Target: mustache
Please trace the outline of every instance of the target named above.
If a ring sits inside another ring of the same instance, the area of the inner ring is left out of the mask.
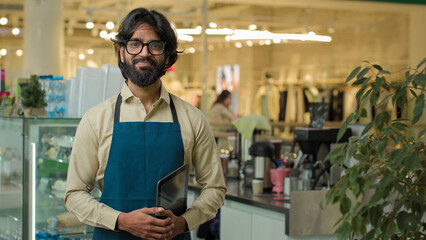
[[[157,63],[153,60],[149,58],[137,58],[139,59],[134,59],[132,60],[132,64],[136,64],[140,62],[147,62],[154,66],[157,66]]]

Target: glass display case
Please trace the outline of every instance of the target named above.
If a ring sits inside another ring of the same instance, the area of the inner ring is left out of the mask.
[[[81,223],[72,215],[68,212],[64,205],[65,185],[69,158],[76,129],[80,119],[18,118],[0,117],[0,236],[0,240],[7,239],[79,239],[90,238],[94,228]],[[99,189],[92,192],[96,198],[100,196]]]

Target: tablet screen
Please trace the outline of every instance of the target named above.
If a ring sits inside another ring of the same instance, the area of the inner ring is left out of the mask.
[[[162,179],[157,183],[157,196],[156,203],[157,207],[162,207],[171,210],[176,216],[180,216],[186,211],[187,207],[188,176],[188,164],[185,164],[174,171]]]

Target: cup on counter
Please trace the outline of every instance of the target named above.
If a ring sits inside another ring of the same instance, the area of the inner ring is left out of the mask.
[[[253,179],[252,182],[252,189],[253,195],[259,195],[263,193],[263,188],[264,180],[262,179]]]
[[[272,189],[272,192],[279,193],[283,193],[284,178],[288,177],[290,173],[291,169],[285,168],[278,168],[274,169],[270,169],[270,175],[271,181],[274,186]]]

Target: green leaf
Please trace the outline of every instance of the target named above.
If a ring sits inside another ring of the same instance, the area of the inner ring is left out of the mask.
[[[404,131],[409,127],[405,124],[397,122],[393,122],[391,126],[393,127],[391,128],[393,128],[400,131]]]
[[[374,120],[374,125],[376,129],[382,129],[384,125],[384,117],[383,113],[379,113],[379,115],[378,113]]]
[[[351,225],[351,229],[355,232],[357,233],[361,233],[365,232],[365,228],[363,220],[361,216],[357,215],[355,215],[352,219]]]
[[[390,172],[391,173],[386,173],[385,175],[379,183],[378,188],[381,188],[382,190],[390,184],[394,179],[394,177],[392,173]]]
[[[394,186],[394,187],[400,194],[405,195],[406,193],[406,188],[400,184],[399,183],[395,183]]]
[[[420,165],[420,156],[418,155],[413,155],[405,159],[405,165],[409,171],[413,170],[414,169]]]
[[[340,202],[340,211],[343,215],[344,214],[348,213],[351,207],[351,200],[347,197],[345,196]]]
[[[348,124],[353,120],[354,114],[355,113],[353,113],[348,116],[348,117],[342,125],[338,132],[338,133],[337,137],[336,142],[339,142],[342,137],[346,131],[347,129]]]
[[[374,238],[376,234],[376,230],[374,229],[370,230],[362,239],[363,240],[370,240],[374,239]]]
[[[424,86],[425,78],[425,74],[421,73],[420,73],[416,75],[414,79],[414,81],[417,85],[422,86]]]
[[[338,155],[342,154],[344,146],[346,146],[346,144],[343,144],[338,147],[334,149],[330,152],[327,155],[325,159],[326,160],[333,159],[337,157]]]
[[[418,98],[417,93],[412,89],[410,89],[411,94],[416,98]]]
[[[420,139],[424,136],[426,132],[426,128],[425,128],[421,131],[419,132],[421,133],[419,133],[417,138]]]
[[[414,77],[414,75],[409,75],[403,83],[402,82],[401,88],[404,88],[408,86],[409,84],[410,83],[411,83]]]
[[[358,99],[364,94],[365,90],[367,87],[367,85],[363,86],[362,86],[360,90],[358,90],[356,95],[356,99]]]
[[[367,98],[368,100],[368,98],[373,90],[375,89],[371,88],[362,96],[361,101],[362,104]],[[355,98],[358,99],[360,98]]]
[[[418,122],[422,115],[424,107],[425,103],[424,105],[425,98],[424,94],[421,94],[416,100],[414,111],[414,115],[411,123],[414,124]]]
[[[383,71],[383,68],[379,65],[375,64],[371,65],[379,71]]]
[[[381,206],[380,205],[376,205],[376,206],[371,207],[368,212],[369,220],[372,226],[375,228],[380,225],[381,219],[382,221],[383,210]]]
[[[345,221],[346,222],[341,223],[341,224],[337,230],[336,231],[336,236],[338,240],[345,240],[349,239],[351,230],[351,227],[349,223]]]
[[[378,75],[390,74],[392,73],[386,70],[382,70],[380,71],[379,71]]]
[[[371,198],[369,202],[369,205],[373,205],[377,203],[378,201],[382,199],[385,194],[384,190],[384,186],[383,188],[377,188],[375,192]]]
[[[382,98],[384,99],[377,104],[379,106],[385,103],[386,103],[386,101],[393,95],[389,94],[384,98]]]
[[[373,106],[375,106],[377,102],[380,97],[380,90],[374,89],[371,95],[370,100],[370,104]]]
[[[350,73],[345,82],[346,83],[353,79],[358,73],[361,69],[360,65],[359,67],[356,68]]]
[[[385,83],[385,79],[382,77],[376,77],[376,84],[377,88],[380,88],[382,85],[384,81]]]
[[[352,83],[352,86],[357,86],[359,85],[366,86],[367,84],[371,79],[371,77],[367,77],[369,78],[364,78],[358,79]]]
[[[381,153],[385,154],[384,151],[384,150],[386,147],[388,143],[388,140],[390,139],[386,138],[384,140],[380,141],[380,144],[378,146],[378,152]]]
[[[400,230],[405,233],[408,233],[414,230],[415,230],[417,224],[418,224],[414,215],[409,213],[405,211],[402,211],[398,213],[397,218],[397,223]]]
[[[363,154],[354,154],[354,155],[353,157],[361,162],[368,162],[369,160],[369,155]]]
[[[426,63],[426,58],[425,58],[418,64],[416,69],[419,69],[422,65]]]
[[[395,229],[394,220],[389,218],[387,218],[381,227],[382,233],[382,238],[380,239],[389,239],[392,234],[394,234]]]
[[[365,75],[369,72],[370,68],[371,67],[367,67],[363,69],[362,69],[357,76],[358,81],[359,79],[363,79]]]
[[[403,137],[404,136],[400,134],[396,136],[395,141],[394,139],[395,145],[396,145],[400,143]]]

